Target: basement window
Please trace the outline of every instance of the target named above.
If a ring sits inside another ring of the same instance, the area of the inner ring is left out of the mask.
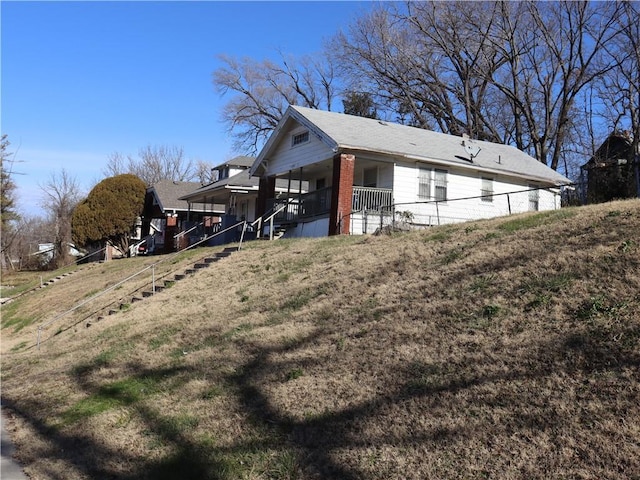
[[[292,135],[292,140],[291,145],[292,147],[298,145],[309,142],[309,131],[305,131],[300,133]]]

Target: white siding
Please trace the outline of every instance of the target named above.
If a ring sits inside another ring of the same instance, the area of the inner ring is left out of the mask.
[[[398,164],[394,169],[394,200],[396,212],[407,211],[413,213],[413,222],[417,224],[432,225],[461,222],[475,219],[488,218],[529,211],[530,207],[528,190],[529,185],[525,182],[492,176],[494,197],[492,202],[470,197],[480,197],[482,189],[482,177],[487,174],[459,171],[447,169],[447,202],[426,202],[418,203],[419,177],[419,168],[443,168],[425,164]],[[539,211],[559,208],[559,194],[545,190],[539,190]],[[434,195],[433,187],[430,194]]]
[[[277,175],[309,165],[333,158],[333,153],[329,147],[318,138],[319,137],[310,131],[309,142],[298,145],[292,146],[291,141],[291,135],[305,130],[297,126],[281,134],[281,140],[267,161],[266,176]]]

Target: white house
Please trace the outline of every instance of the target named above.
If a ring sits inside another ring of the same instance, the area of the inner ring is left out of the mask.
[[[363,233],[380,224],[380,219],[392,219],[394,212],[418,225],[433,225],[493,217],[530,210],[544,210],[560,208],[560,187],[572,181],[512,146],[482,141],[361,117],[295,106],[290,106],[251,167],[251,174],[261,177],[257,204],[258,214],[269,211],[274,201],[276,181],[296,179],[309,183],[308,193],[289,196],[288,214],[282,217],[289,227],[288,236],[322,236],[343,233]]]

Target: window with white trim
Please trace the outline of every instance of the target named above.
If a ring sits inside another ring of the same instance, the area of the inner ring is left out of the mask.
[[[423,168],[419,168],[418,198],[426,201],[431,200],[431,169]]]
[[[434,172],[434,196],[436,201],[447,201],[447,171],[443,170],[435,169]]]
[[[292,135],[291,145],[292,147],[298,145],[309,142],[309,130],[295,134]]]
[[[481,185],[481,196],[482,196],[481,200],[484,202],[493,202],[493,196],[494,192],[493,185],[493,179],[488,177],[482,177],[481,180],[482,184]]]

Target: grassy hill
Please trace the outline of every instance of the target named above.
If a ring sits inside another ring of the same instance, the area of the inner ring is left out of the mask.
[[[133,304],[86,327],[87,308],[65,319],[46,337],[38,351],[34,346],[36,325],[47,318],[36,313],[91,296],[104,285],[113,284],[151,259],[124,260],[81,269],[59,282],[2,307],[2,399],[11,414],[14,440],[28,474],[37,479],[471,479],[592,479],[640,479],[640,201],[636,200],[475,222],[392,235],[257,242],[151,298]],[[196,257],[179,259],[186,265]]]

